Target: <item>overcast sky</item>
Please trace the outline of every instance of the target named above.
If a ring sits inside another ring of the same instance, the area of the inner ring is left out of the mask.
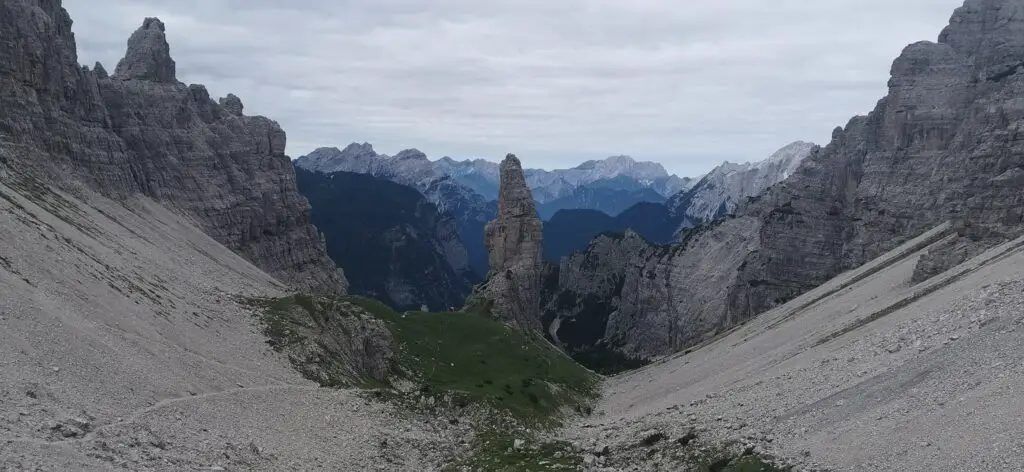
[[[295,158],[317,147],[367,141],[388,155],[412,146],[437,157],[498,159],[515,151],[528,167],[565,168],[587,159],[622,154],[663,163],[671,172],[697,176],[725,159],[742,162],[761,159],[788,142],[800,139],[825,144],[835,126],[844,125],[851,116],[868,112],[883,95],[892,59],[910,42],[935,39],[960,0],[176,0],[64,0],[72,16],[82,64],[101,61],[111,73],[124,51],[126,40],[147,15],[163,19],[181,82],[205,84],[216,98],[232,91],[242,99],[247,114],[264,114],[280,122],[289,136],[287,152]]]

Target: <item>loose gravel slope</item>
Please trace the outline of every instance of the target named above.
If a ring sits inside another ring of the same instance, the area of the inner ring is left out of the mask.
[[[286,287],[204,234],[180,215],[144,198],[119,203],[91,194],[74,197],[25,180],[8,179],[0,190],[0,470],[431,470],[455,441],[445,424],[409,418],[390,407],[365,401],[351,391],[323,389],[297,375],[284,357],[271,350],[250,312],[232,300],[239,296],[282,296]]]
[[[858,471],[1024,471],[1024,309],[1024,239],[1012,241],[916,286],[910,282],[917,259],[931,245],[949,234],[946,224],[859,269],[852,271],[694,351],[663,360],[640,370],[609,379],[596,416],[567,430],[568,437],[585,449],[610,450],[593,462],[611,470],[675,470],[669,458],[677,442],[664,441],[647,448],[639,440],[657,430],[670,440],[696,431],[700,442],[711,445],[734,444],[737,449],[782,458],[800,469]]]

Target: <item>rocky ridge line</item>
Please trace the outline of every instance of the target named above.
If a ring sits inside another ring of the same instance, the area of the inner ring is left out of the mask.
[[[844,128],[836,128],[830,144],[812,151],[791,177],[737,208],[736,215],[686,232],[681,243],[668,247],[650,245],[633,253],[622,266],[581,266],[578,274],[561,273],[564,291],[573,291],[569,279],[621,272],[623,286],[608,302],[608,309],[587,315],[598,322],[605,317],[601,339],[629,356],[648,358],[685,349],[763,311],[775,307],[945,221],[956,221],[962,238],[931,255],[921,273],[937,273],[1021,232],[1024,210],[1024,148],[1014,136],[1024,117],[1018,98],[1024,89],[1024,76],[1017,67],[1024,62],[1024,0],[970,0],[955,12],[938,41],[910,44],[893,63],[888,93],[870,114],[853,118]],[[565,319],[580,315],[571,312],[557,315]],[[583,300],[588,293],[568,293]]]
[[[243,116],[241,101],[230,94],[221,105],[213,101],[204,86],[179,83],[161,20],[148,17],[128,41],[128,50],[111,77],[98,63],[94,71],[78,64],[70,17],[57,0],[7,1],[0,4],[0,72],[0,85],[5,91],[0,100],[0,159],[12,172],[42,174],[69,190],[82,183],[112,197],[144,194],[193,217],[207,233],[269,273],[299,289],[327,293],[344,293],[346,284],[343,274],[330,260],[318,232],[308,222],[308,204],[297,192],[290,160],[285,154],[285,134],[277,123],[261,116]]]

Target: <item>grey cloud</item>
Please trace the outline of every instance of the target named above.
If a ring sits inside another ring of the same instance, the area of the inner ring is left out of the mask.
[[[688,176],[702,173],[725,157],[734,162],[762,158],[792,139],[827,141],[832,129],[853,115],[867,112],[884,93],[890,62],[909,42],[935,38],[959,0],[832,0],[812,3],[805,0],[630,0],[436,0],[175,0],[64,0],[74,19],[81,63],[103,62],[111,70],[123,53],[125,40],[146,15],[163,18],[181,81],[206,84],[215,97],[235,92],[246,103],[246,112],[264,114],[280,122],[289,135],[288,152],[296,156],[320,146],[368,140],[387,153],[414,146],[433,156],[498,158],[513,150],[530,166],[559,167],[614,154],[661,161],[671,170]]]

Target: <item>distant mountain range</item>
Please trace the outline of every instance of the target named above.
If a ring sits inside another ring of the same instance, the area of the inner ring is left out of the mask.
[[[600,211],[610,216],[616,216],[639,203],[660,203],[665,202],[666,198],[651,188],[645,187],[634,189],[625,189],[606,186],[595,183],[575,188],[570,194],[548,202],[537,204],[537,214],[545,221],[550,220],[558,211],[575,209]]]
[[[815,145],[808,142],[796,141],[778,150],[765,160],[740,164],[726,162],[712,170],[698,181],[689,191],[676,194],[670,197],[667,203],[671,213],[680,217],[680,224],[685,227],[692,226],[698,222],[714,219],[716,215],[731,214],[742,199],[760,194],[765,189],[787,178],[810,153]]]
[[[525,169],[524,174],[536,202],[537,213],[545,222],[545,257],[552,261],[586,247],[592,237],[604,232],[621,232],[630,228],[651,242],[668,243],[677,239],[680,231],[731,212],[742,199],[753,196],[790,175],[815,145],[804,142],[794,142],[784,147],[765,160],[740,164],[725,162],[697,180],[670,175],[661,164],[649,162],[638,162],[627,156],[615,156],[602,160],[587,161],[573,168],[556,170]],[[446,156],[433,162],[421,151],[408,148],[391,157],[377,153],[370,143],[351,143],[344,148],[323,147],[295,160],[295,167],[326,173],[343,171],[370,175],[417,189],[433,204],[454,218],[457,232],[468,253],[470,267],[481,278],[488,272],[487,253],[483,243],[484,225],[496,215],[499,178],[498,164],[481,159],[457,161]]]
[[[545,259],[554,263],[573,252],[586,249],[592,238],[602,233],[620,233],[630,229],[648,241],[657,244],[667,244],[678,240],[681,232],[698,224],[716,219],[732,213],[739,201],[759,194],[769,187],[787,178],[812,151],[815,144],[799,141],[783,147],[765,160],[740,164],[725,162],[704,176],[690,189],[677,193],[662,203],[653,200],[633,202],[629,207],[616,213],[596,211],[589,209],[559,209],[546,223],[544,229]]]
[[[650,162],[638,162],[627,156],[619,155],[600,160],[587,161],[573,168],[556,170],[524,169],[526,179],[535,200],[542,204],[570,196],[575,189],[597,183],[600,187],[628,190],[647,188],[666,198],[692,186],[693,179],[670,175],[661,164]],[[440,170],[489,199],[496,199],[498,187],[498,163],[481,159],[456,161],[448,157],[443,157],[435,163]]]
[[[433,162],[417,148],[404,150],[393,156],[378,154],[370,143],[351,143],[343,149],[325,146],[295,160],[296,168],[325,173],[348,172],[370,175],[417,189],[432,203],[455,219],[457,232],[467,251],[470,265],[477,276],[483,277],[488,271],[488,259],[483,237],[485,224],[494,217],[497,211],[496,201],[499,182],[498,164],[480,159],[456,161],[446,157]],[[692,179],[670,175],[660,164],[636,161],[626,156],[616,156],[600,161],[588,161],[572,169],[552,170],[526,169],[525,174],[537,202],[538,212],[542,219],[549,219],[560,209],[593,209],[616,215],[640,202],[664,202],[668,197],[690,186]]]
[[[447,213],[455,219],[456,230],[468,253],[470,267],[480,278],[487,274],[488,258],[483,238],[484,225],[493,218],[497,210],[497,203],[459,182],[439,168],[423,153],[415,149],[404,150],[393,157],[377,154],[369,143],[354,143],[343,149],[328,147],[318,149],[308,155],[296,159],[294,163],[297,168],[325,173],[344,171],[370,175],[411,187],[419,191],[427,200],[436,205],[439,211]],[[459,261],[452,261],[452,266],[457,266]]]
[[[396,182],[413,182],[447,176],[488,200],[496,200],[498,196],[499,172],[497,163],[481,159],[457,161],[447,156],[432,162],[420,150],[408,149],[391,156],[377,153],[370,143],[351,143],[344,148],[328,147],[319,148],[296,160],[299,166],[324,172],[347,171],[384,176]],[[638,162],[627,156],[613,156],[602,160],[591,160],[572,168],[555,170],[525,169],[524,173],[536,201],[542,204],[570,196],[578,187],[591,186],[627,190],[650,189],[665,199],[692,186],[695,180],[669,174],[661,164],[650,162]]]
[[[298,191],[311,203],[310,221],[324,234],[329,255],[339,266],[351,268],[348,279],[350,293],[376,298],[397,310],[419,309],[424,306],[433,311],[443,311],[454,306],[461,306],[471,287],[478,279],[469,268],[467,253],[457,234],[455,220],[448,214],[440,212],[415,189],[369,175],[349,172],[321,173],[295,168]]]

